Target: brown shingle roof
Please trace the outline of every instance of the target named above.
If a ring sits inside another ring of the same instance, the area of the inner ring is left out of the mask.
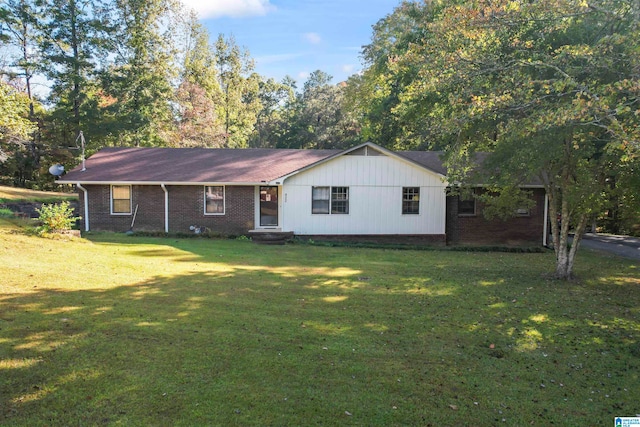
[[[395,153],[423,166],[432,171],[446,176],[447,171],[441,160],[442,152],[438,151],[397,151]]]
[[[104,148],[86,160],[86,170],[82,171],[80,165],[59,179],[58,183],[225,183],[239,183],[254,184],[273,181],[344,152],[340,150],[287,149],[219,149],[197,148]],[[434,151],[398,151],[393,153],[436,173],[446,176],[447,171],[441,160],[442,152]],[[477,153],[478,163],[482,164],[486,157],[486,153]],[[539,180],[532,180],[522,185],[540,186]]]
[[[86,170],[82,171],[79,165],[60,179],[61,183],[117,182],[178,183],[255,183],[271,181],[341,152],[341,150],[258,149],[158,148],[104,148],[86,160]]]

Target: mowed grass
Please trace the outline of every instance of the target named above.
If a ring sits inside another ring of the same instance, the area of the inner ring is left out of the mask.
[[[0,230],[0,424],[11,426],[106,425],[147,426],[237,425],[241,426],[292,425],[441,426],[612,425],[614,416],[635,416],[640,410],[640,268],[634,262],[582,251],[575,269],[580,281],[567,283],[550,280],[546,274],[553,270],[553,254],[478,253],[335,248],[298,245],[262,246],[245,241],[131,237],[120,234],[95,235],[70,241],[39,238],[16,233],[6,220]]]
[[[47,191],[41,191],[15,187],[3,186],[0,185],[0,202],[9,202],[30,201],[51,203],[66,200],[77,200],[78,196],[76,193],[53,192]]]

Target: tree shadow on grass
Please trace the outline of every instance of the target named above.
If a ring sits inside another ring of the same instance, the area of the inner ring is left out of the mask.
[[[239,242],[200,244],[161,238],[159,247],[136,249],[137,240],[131,240],[132,256],[176,258],[180,262],[201,262],[213,267],[208,271],[153,277],[140,283],[97,290],[46,290],[0,297],[1,422],[8,425],[128,424],[139,425],[242,425],[365,424],[369,425],[492,424],[505,420],[509,425],[610,422],[608,416],[630,414],[640,397],[636,389],[638,370],[639,294],[637,273],[596,276],[583,283],[565,284],[541,279],[538,271],[503,254],[501,260],[478,254],[466,254],[398,253],[394,251],[355,251],[332,248],[259,247]],[[516,259],[535,260],[540,255],[526,255]]]

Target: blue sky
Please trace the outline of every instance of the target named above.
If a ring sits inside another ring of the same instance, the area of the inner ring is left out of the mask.
[[[199,14],[201,21],[209,31],[213,43],[220,33],[234,36],[238,45],[247,49],[256,63],[256,71],[266,77],[272,77],[279,81],[286,75],[293,77],[300,88],[310,72],[319,69],[333,76],[333,83],[337,83],[362,69],[360,55],[362,46],[371,42],[372,25],[393,11],[401,0],[183,0],[187,7],[195,9]]]

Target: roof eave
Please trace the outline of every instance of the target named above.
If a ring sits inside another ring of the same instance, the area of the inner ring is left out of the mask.
[[[71,184],[94,185],[164,185],[186,186],[193,185],[217,185],[240,186],[249,186],[266,185],[270,183],[270,181],[251,182],[240,182],[218,181],[191,181],[187,182],[179,181],[121,181],[114,180],[110,181],[72,180],[57,180],[56,183],[61,184]]]
[[[518,188],[529,189],[545,189],[545,186],[542,184],[520,184],[522,185],[517,185]],[[466,185],[467,185],[474,188],[480,188],[489,187],[492,185],[488,184],[467,183]],[[458,187],[462,184],[459,182],[455,182],[453,183],[449,183],[448,186],[456,186]]]

